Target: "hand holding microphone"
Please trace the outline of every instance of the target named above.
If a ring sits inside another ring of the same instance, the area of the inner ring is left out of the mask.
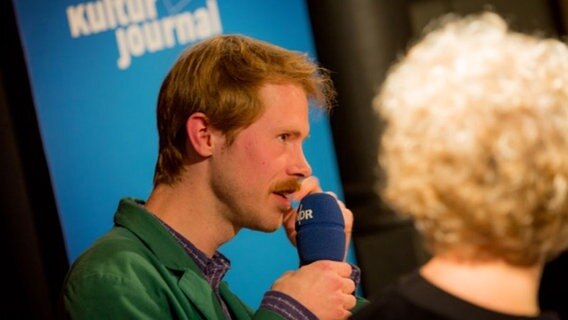
[[[297,270],[287,272],[273,284],[272,290],[281,292],[290,296],[299,302],[314,314],[317,318],[322,320],[341,319],[346,319],[351,315],[351,311],[356,304],[356,300],[355,296],[351,294],[355,289],[355,284],[350,278],[351,270],[351,266],[344,262],[340,262],[325,260],[320,260],[304,266]]]
[[[355,289],[355,284],[350,276],[352,270],[350,265],[344,262],[346,249],[349,242],[353,219],[351,211],[331,193],[323,193],[316,178],[310,177],[303,181],[301,190],[294,196],[301,200],[297,210],[291,210],[284,223],[287,234],[291,242],[297,246],[300,262],[299,270],[288,272],[276,281],[272,289],[283,292],[293,297],[311,311],[320,319],[345,319],[351,315],[350,310],[356,305],[356,299],[352,294]]]

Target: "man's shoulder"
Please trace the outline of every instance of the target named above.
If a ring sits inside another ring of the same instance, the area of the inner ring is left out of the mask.
[[[74,261],[69,272],[70,276],[79,276],[83,277],[90,276],[101,276],[105,274],[111,274],[118,275],[126,273],[131,274],[136,266],[142,267],[151,263],[154,258],[149,249],[144,245],[142,241],[129,231],[123,228],[114,227],[111,230],[97,240]]]
[[[144,313],[155,319],[171,317],[167,299],[182,299],[183,295],[175,290],[176,278],[146,246],[143,241],[127,230],[115,227],[108,233],[104,235],[74,261],[66,277],[62,292],[62,299],[66,313],[73,318],[131,318]],[[189,305],[184,305],[183,309],[174,312],[193,312]]]

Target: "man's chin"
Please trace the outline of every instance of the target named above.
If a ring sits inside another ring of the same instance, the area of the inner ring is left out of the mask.
[[[261,232],[272,233],[278,230],[280,228],[266,228],[260,231],[263,231]]]
[[[251,228],[254,229],[254,230],[263,232],[270,233],[277,231],[281,226],[282,228],[283,222],[281,218],[281,220],[277,222],[267,223],[261,225],[257,225],[256,228]]]

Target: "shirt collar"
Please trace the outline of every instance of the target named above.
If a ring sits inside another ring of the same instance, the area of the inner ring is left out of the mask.
[[[160,222],[170,233],[196,263],[198,267],[212,287],[217,289],[221,281],[230,268],[230,260],[218,251],[214,253],[213,257],[209,258],[206,254],[197,248],[194,244],[163,221],[158,218]]]

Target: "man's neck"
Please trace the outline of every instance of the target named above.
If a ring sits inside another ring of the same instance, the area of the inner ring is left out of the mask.
[[[539,314],[538,299],[538,287],[542,269],[541,265],[526,267],[515,266],[501,261],[465,261],[449,256],[435,256],[421,268],[420,272],[423,277],[438,287],[449,293],[469,302],[484,308],[503,313],[515,315],[532,316]]]
[[[212,257],[222,244],[232,239],[238,231],[218,212],[216,211],[213,199],[208,193],[203,191],[197,186],[188,185],[181,182],[174,186],[162,185],[156,186],[149,197],[146,203],[146,208],[175,230],[194,244],[197,248],[205,253],[208,257]]]

